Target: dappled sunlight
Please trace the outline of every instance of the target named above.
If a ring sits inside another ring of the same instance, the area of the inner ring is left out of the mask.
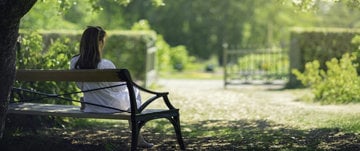
[[[314,103],[299,101],[300,96],[307,94],[308,90],[285,90],[277,86],[265,85],[241,85],[224,89],[221,80],[162,80],[160,90],[169,90],[169,97],[174,106],[180,109],[181,128],[187,150],[360,150],[360,136],[355,132],[360,126],[359,118],[360,106],[356,104],[342,105],[322,105]],[[87,120],[75,119],[68,121],[71,125],[64,128],[43,129],[36,135],[29,133],[15,133],[0,145],[9,144],[25,139],[40,142],[55,138],[54,146],[59,145],[64,145],[71,148],[67,150],[76,150],[80,148],[88,150],[128,150],[130,145],[130,131],[127,122],[121,122],[113,120]],[[161,119],[148,122],[142,129],[145,139],[156,145],[151,150],[179,150],[174,129],[167,119]],[[154,103],[150,108],[165,107],[161,100]]]
[[[358,135],[339,131],[339,129],[331,128],[320,128],[304,130],[276,123],[272,121],[262,120],[256,120],[240,119],[238,120],[205,120],[194,122],[183,122],[182,125],[184,140],[188,150],[284,150],[355,150],[360,149],[360,140]],[[54,146],[64,145],[61,149],[75,150],[79,149],[94,150],[114,149],[127,150],[130,142],[130,131],[125,127],[114,127],[115,122],[102,123],[109,126],[90,127],[95,123],[91,122],[88,126],[81,128],[58,129],[54,128],[50,129],[42,129],[38,135],[28,135],[24,134],[16,137],[12,137],[0,143],[0,147],[5,143],[12,144],[22,139],[35,140],[40,144],[43,142],[53,143]],[[166,124],[167,120],[157,120],[149,122],[145,127],[143,133],[146,140],[155,144],[154,148],[148,150],[178,150],[179,146],[177,145],[175,135],[170,126]],[[44,145],[44,150],[51,146]],[[59,135],[62,137],[54,137]],[[57,148],[52,150],[59,150]]]
[[[197,129],[188,135],[186,131],[187,136],[193,136],[188,142],[199,140],[206,141],[200,144],[212,144],[210,145],[195,146],[192,142],[190,146],[195,150],[202,149],[229,149],[252,150],[270,150],[284,149],[295,150],[308,149],[312,150],[321,149],[334,149],[341,144],[343,147],[352,146],[350,143],[360,143],[357,141],[353,141],[360,137],[353,134],[340,133],[337,129],[323,129],[301,130],[283,125],[279,125],[272,122],[260,120],[248,120],[228,121],[215,120],[211,121],[202,121],[196,124],[185,125]],[[211,136],[207,135],[211,131],[217,134]]]
[[[311,103],[299,101],[303,96],[309,95],[310,92],[306,89],[292,89],[286,90],[280,85],[242,85],[234,86],[224,89],[221,80],[167,80],[160,81],[164,89],[170,91],[170,96],[174,105],[180,109],[182,121],[193,122],[204,120],[217,120],[262,119],[268,120],[305,129],[312,128],[321,127],[330,125],[342,128],[347,128],[347,125],[340,125],[335,122],[344,119],[357,122],[351,119],[359,118],[360,113],[360,104],[334,105],[323,105],[316,103]]]

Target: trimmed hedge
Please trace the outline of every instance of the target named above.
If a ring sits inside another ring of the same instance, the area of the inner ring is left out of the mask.
[[[319,60],[321,69],[327,69],[325,62],[333,58],[341,58],[342,55],[348,52],[358,51],[358,45],[350,43],[356,35],[360,34],[360,30],[349,29],[335,28],[314,28],[308,29],[298,28],[294,28],[291,33],[291,44],[289,53],[290,59],[290,70],[295,69],[299,70],[300,72],[304,71],[305,64],[314,60]],[[295,76],[291,73],[289,82],[287,87],[297,87],[301,85],[301,82],[297,80]]]
[[[134,32],[128,31],[130,32],[116,31],[109,31],[106,41],[106,45],[104,49],[104,58],[110,59],[118,68],[125,68],[129,69],[133,77],[138,80],[145,82],[147,76],[146,74],[150,71],[155,69],[155,55],[151,54],[154,52],[149,52],[151,48],[155,47],[156,35],[154,32]]]

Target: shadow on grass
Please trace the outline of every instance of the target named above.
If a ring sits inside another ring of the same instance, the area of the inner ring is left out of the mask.
[[[360,144],[359,135],[341,132],[337,129],[328,129],[324,128],[320,129],[304,130],[295,129],[264,120],[244,120],[234,121],[212,120],[208,120],[195,123],[182,123],[182,130],[187,150],[360,150]],[[48,129],[44,128],[39,130],[38,134],[27,132],[18,132],[6,133],[5,137],[0,143],[0,147],[2,151],[9,150],[49,150],[53,151],[62,150],[73,151],[82,151],[123,150],[129,150],[130,137],[130,131],[128,130],[127,123],[103,122],[88,122],[81,126],[77,126],[64,129],[54,128]],[[176,141],[174,132],[168,121],[164,120],[154,120],[145,125],[143,134],[147,140],[156,144],[151,150],[180,150]]]
[[[346,134],[341,132],[337,129],[327,129],[327,128],[307,130],[301,130],[288,127],[263,120],[251,120],[229,121],[213,121],[203,121],[199,123],[190,125],[184,125],[184,135],[187,136],[186,141],[188,144],[188,148],[194,150],[360,150],[360,145],[359,136],[355,134]]]

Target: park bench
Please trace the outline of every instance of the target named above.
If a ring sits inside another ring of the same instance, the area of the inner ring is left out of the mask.
[[[42,81],[82,82],[108,82],[121,81],[125,83],[129,91],[130,103],[131,104],[130,111],[125,111],[113,113],[94,113],[82,112],[79,106],[73,105],[50,104],[25,102],[20,100],[10,103],[8,109],[7,114],[15,114],[36,115],[65,117],[86,118],[128,120],[131,124],[131,150],[136,150],[137,146],[137,138],[141,129],[145,124],[147,122],[151,120],[162,118],[168,119],[173,126],[176,134],[177,140],[181,149],[185,149],[180,127],[179,113],[179,109],[176,109],[170,102],[168,98],[168,92],[155,92],[142,87],[133,82],[127,69],[97,69],[75,70],[49,70],[27,69],[17,70],[16,75],[16,81],[27,81],[31,82]],[[140,91],[148,93],[152,96],[147,100],[137,109],[135,94],[133,87],[137,87]],[[147,109],[148,105],[156,100],[163,100],[167,107],[164,109]],[[14,88],[12,96],[17,92],[22,91],[34,91],[32,90]],[[60,97],[60,94],[48,94],[47,97]],[[80,93],[85,93],[89,91],[97,91],[95,90],[89,90],[87,91],[80,91]],[[93,106],[97,104],[89,104]],[[107,107],[99,105],[101,107]]]

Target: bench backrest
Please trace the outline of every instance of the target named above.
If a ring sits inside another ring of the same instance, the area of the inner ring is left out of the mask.
[[[52,70],[30,69],[19,69],[16,73],[16,80],[23,81],[65,81],[86,82],[108,82],[123,81],[127,81],[125,77],[124,73],[126,69],[96,69],[74,70]]]

